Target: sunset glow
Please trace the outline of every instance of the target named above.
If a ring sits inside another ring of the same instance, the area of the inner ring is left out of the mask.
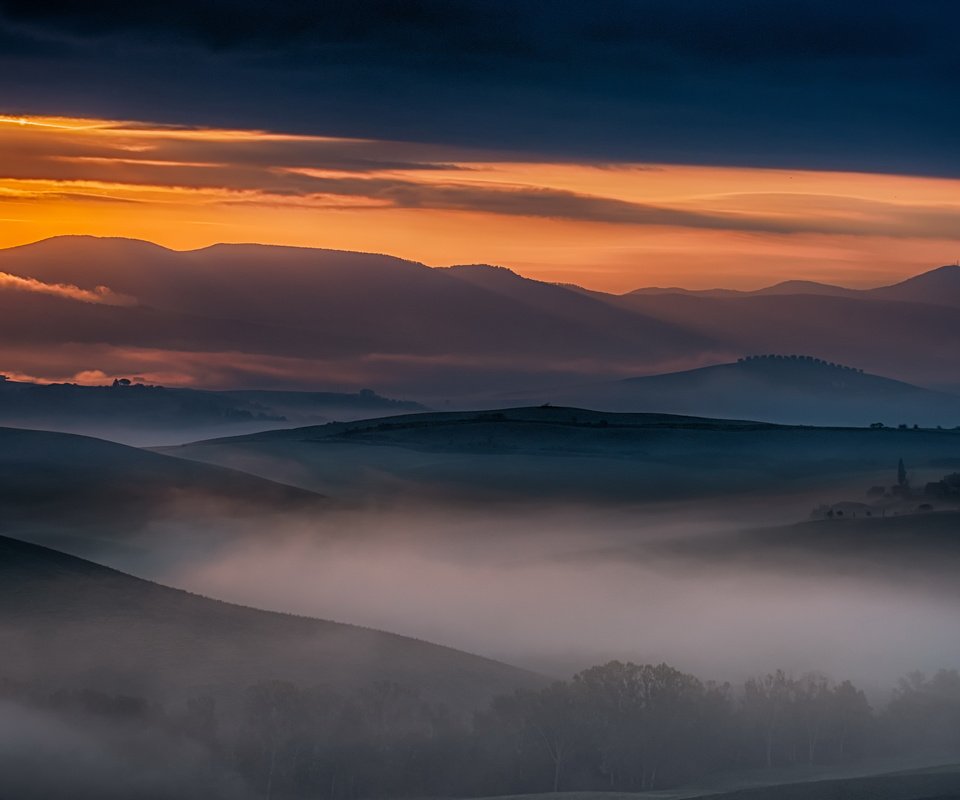
[[[623,292],[644,285],[756,287],[792,277],[866,286],[894,280],[930,266],[954,261],[960,248],[960,180],[826,171],[641,164],[554,163],[532,155],[398,142],[98,120],[8,115],[0,118],[0,246],[8,247],[66,233],[142,238],[176,249],[194,249],[218,242],[256,242],[388,253],[436,266],[480,262],[508,266],[527,276]]]

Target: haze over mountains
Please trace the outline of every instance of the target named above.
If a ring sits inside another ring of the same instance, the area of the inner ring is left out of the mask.
[[[0,425],[71,432],[101,437],[134,445],[154,445],[180,443],[186,438],[202,439],[214,436],[233,435],[280,427],[322,423],[332,419],[349,420],[376,414],[401,413],[425,409],[421,404],[382,397],[369,389],[354,393],[247,390],[216,391],[155,386],[123,379],[115,380],[112,385],[43,384],[5,379],[0,375]]]
[[[736,362],[678,372],[552,389],[515,398],[615,411],[645,410],[793,424],[860,427],[877,423],[895,427],[902,424],[935,427],[960,427],[960,395],[930,390],[806,356],[749,356]]]
[[[550,406],[489,411],[427,412],[270,431],[151,451],[69,434],[0,428],[0,512],[6,533],[62,552],[0,536],[0,713],[28,743],[26,762],[9,744],[0,752],[40,797],[193,797],[157,786],[180,782],[204,797],[274,796],[270,784],[322,786],[396,762],[403,775],[428,752],[442,765],[461,750],[476,765],[487,724],[506,715],[490,735],[494,754],[518,723],[510,709],[526,695],[542,710],[540,689],[552,679],[613,658],[668,663],[741,684],[750,671],[778,664],[855,676],[867,686],[886,685],[910,669],[955,663],[956,510],[911,513],[895,520],[824,520],[797,526],[816,502],[838,500],[896,480],[896,461],[904,457],[916,486],[960,467],[957,431],[928,429],[809,428],[666,414],[624,414]],[[85,772],[78,738],[108,754],[123,778],[102,789]],[[81,777],[82,794],[36,765],[47,754]],[[207,787],[202,775],[240,781],[242,788]],[[166,762],[183,768],[158,779],[147,772]],[[767,772],[749,782],[806,779]],[[541,765],[541,739],[531,736],[532,762]],[[829,767],[858,775],[859,761]],[[882,762],[861,767],[864,773],[892,769]],[[739,714],[740,692],[723,701]],[[921,747],[922,763],[942,763]]]
[[[697,659],[710,666],[710,653],[697,654],[695,629],[680,637],[654,607],[635,624],[655,625],[643,639],[624,638],[617,625],[582,627],[585,620],[614,613],[606,594],[593,594],[598,574],[631,584],[635,569],[646,575],[645,597],[676,580],[692,581],[706,592],[704,575],[673,576],[654,544],[696,537],[704,542],[700,567],[742,569],[743,538],[721,536],[764,525],[779,527],[770,571],[777,574],[779,552],[819,553],[828,534],[806,546],[804,532],[782,527],[806,518],[817,505],[865,497],[868,487],[894,484],[898,459],[905,459],[911,482],[920,487],[960,467],[956,430],[806,428],[661,414],[619,414],[553,406],[480,412],[424,413],[266,432],[163,449],[163,454],[68,434],[0,428],[0,512],[9,534],[224,599],[391,629],[559,674],[597,659],[653,646],[663,657]],[[591,595],[587,616],[542,620],[539,613],[574,584]],[[930,553],[944,537],[933,516],[920,514],[904,522]],[[864,533],[860,552],[881,566],[892,552],[866,546],[873,537]],[[507,627],[492,608],[512,607],[515,617]],[[748,614],[743,625],[770,626],[774,621]],[[779,633],[769,632],[768,645],[787,648]],[[489,591],[493,574],[500,576],[495,598]],[[828,658],[817,644],[811,662]],[[828,573],[814,564],[809,570],[821,579]],[[914,563],[892,551],[897,563]]]
[[[960,128],[960,3],[668,0],[196,0],[0,3],[0,472],[0,800],[960,800],[960,170],[955,132]]]
[[[853,297],[912,301],[945,305],[960,306],[960,265],[946,265],[891,285],[865,289],[858,289],[804,280],[789,280],[754,290],[717,289],[693,290],[676,287],[645,287],[630,292],[626,295],[680,294],[707,297],[736,297],[807,294],[812,295]]]
[[[619,296],[533,281],[501,268],[478,266],[437,269],[387,256],[259,245],[221,245],[181,253],[136,240],[59,237],[0,251],[0,271],[19,279],[0,285],[0,330],[4,368],[11,374],[63,379],[88,370],[107,376],[144,375],[150,383],[227,388],[269,387],[356,390],[366,387],[435,404],[449,401],[466,406],[498,393],[660,373],[731,361],[753,353],[803,353],[928,387],[952,386],[960,363],[960,268],[944,267],[890,287],[863,291],[827,289],[801,283],[753,293],[636,292]]]

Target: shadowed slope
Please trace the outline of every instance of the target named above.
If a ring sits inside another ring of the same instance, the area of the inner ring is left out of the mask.
[[[250,519],[263,515],[318,511],[328,506],[323,498],[314,493],[230,469],[184,461],[155,453],[83,436],[0,427],[0,508],[7,531],[18,531],[29,538],[87,552],[96,543],[130,543],[140,528],[149,524],[180,520],[202,537],[210,532],[206,524],[213,520]]]
[[[960,265],[947,265],[915,276],[893,285],[869,290],[868,295],[873,298],[890,299],[954,306],[960,306]]]
[[[426,492],[442,497],[590,500],[652,502],[737,494],[778,494],[807,487],[823,487],[856,476],[861,483],[893,469],[901,456],[913,467],[941,468],[957,462],[960,432],[853,428],[809,428],[661,414],[623,414],[557,407],[536,407],[477,412],[429,413],[271,432],[162,449],[177,456],[226,465],[338,496],[390,493],[408,497]]]
[[[283,679],[305,686],[325,685],[339,690],[364,686],[374,681],[393,681],[460,709],[476,707],[498,693],[541,683],[537,676],[501,663],[413,639],[339,623],[263,611],[216,601],[152,583],[46,548],[0,536],[0,637],[5,655],[0,670],[3,676],[53,687],[88,687],[153,696],[181,696],[204,691],[235,692],[261,680]]]

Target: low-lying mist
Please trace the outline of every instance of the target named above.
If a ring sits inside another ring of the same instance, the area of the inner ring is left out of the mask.
[[[141,552],[114,560],[116,565],[162,582],[232,602],[369,626],[433,641],[559,676],[611,658],[648,662],[666,661],[687,670],[733,681],[766,669],[819,670],[838,678],[853,678],[867,685],[888,685],[907,671],[960,665],[957,611],[960,596],[948,588],[955,564],[936,558],[905,565],[896,552],[877,551],[869,542],[849,542],[840,550],[806,548],[804,526],[779,529],[778,536],[795,537],[787,547],[760,558],[764,547],[743,544],[745,517],[717,507],[697,513],[686,507],[606,510],[588,506],[512,507],[486,509],[374,508],[335,511],[310,517],[264,518],[234,536],[211,539],[206,531],[171,530],[151,537],[152,555]],[[770,505],[753,510],[761,525],[770,522]],[[204,546],[183,549],[190,537]]]
[[[53,797],[69,797],[78,800],[121,800],[132,797],[161,800],[165,798],[251,798],[255,796],[237,776],[211,767],[208,752],[196,742],[148,727],[139,720],[79,713],[76,708],[67,713],[0,696],[0,773],[3,777],[3,795],[28,800],[46,800]]]

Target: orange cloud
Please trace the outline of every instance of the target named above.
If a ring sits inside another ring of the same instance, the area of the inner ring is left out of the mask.
[[[960,180],[810,171],[635,164],[613,165],[548,163],[533,157],[409,143],[77,119],[0,117],[0,246],[20,244],[57,234],[74,233],[142,238],[183,250],[220,242],[250,241],[390,253],[435,265],[481,262],[504,264],[530,276],[622,292],[646,284],[757,286],[785,278],[806,278],[859,284],[882,283],[955,259],[960,241]]]
[[[57,296],[88,303],[97,303],[109,305],[132,305],[136,303],[135,299],[114,292],[107,287],[98,286],[91,290],[83,289],[73,285],[54,283],[47,283],[31,278],[25,278],[0,271],[0,291],[6,289],[32,292]]]

